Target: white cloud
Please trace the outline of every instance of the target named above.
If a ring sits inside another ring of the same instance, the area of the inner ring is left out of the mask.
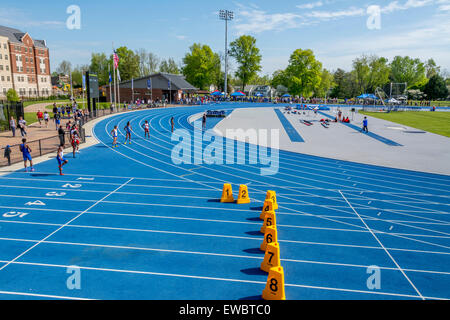
[[[175,35],[175,37],[179,40],[186,40],[187,38],[187,36],[181,35]]]
[[[361,8],[352,7],[350,8],[345,10],[331,11],[314,11],[310,13],[307,14],[308,17],[322,19],[329,19],[340,18],[345,17],[360,16],[366,15],[366,10],[365,10]]]
[[[22,10],[11,8],[0,8],[0,24],[3,25],[20,29],[24,29],[30,27],[65,27],[65,21],[49,20],[34,20],[30,18],[28,13]]]
[[[307,3],[295,6],[298,8],[301,9],[312,9],[314,8],[323,6],[323,2],[321,1],[317,1],[319,2]]]

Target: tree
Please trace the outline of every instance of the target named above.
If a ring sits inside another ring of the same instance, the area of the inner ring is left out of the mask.
[[[17,93],[14,89],[12,89],[12,88],[8,90],[6,95],[8,103],[9,102],[19,102],[20,100],[20,99]]]
[[[230,54],[236,61],[238,65],[238,68],[235,74],[242,82],[242,90],[244,90],[246,85],[257,75],[257,72],[261,71],[261,61],[262,57],[259,50],[256,46],[256,40],[253,36],[244,35],[234,41],[230,45]]]
[[[321,74],[321,80],[319,85],[314,91],[315,96],[318,97],[324,97],[328,96],[329,91],[332,89],[335,84],[333,75],[326,69],[323,69],[322,73]]]
[[[362,57],[356,58],[353,62],[353,71],[355,75],[358,88],[358,94],[361,94],[371,92],[373,93],[377,87],[382,87],[389,81],[390,69],[387,58],[379,57],[374,55],[370,56],[363,55]]]
[[[358,91],[356,83],[356,77],[354,72],[347,72],[342,69],[337,69],[333,76],[333,81],[335,84],[331,93],[330,97],[334,98],[338,98],[342,99],[354,97],[358,95]]]
[[[160,62],[160,60],[156,55],[141,48],[142,49],[140,49],[136,51],[136,55],[139,56],[139,72],[141,77],[156,73],[158,69]]]
[[[207,89],[208,86],[214,83],[218,76],[220,76],[220,58],[218,54],[213,52],[209,46],[196,43],[191,46],[189,51],[183,59],[183,65],[182,72],[186,78],[187,81],[193,85],[201,89]]]
[[[175,62],[173,58],[169,58],[168,60],[162,60],[159,67],[159,71],[164,73],[175,74],[180,74],[180,69],[176,62]]]
[[[59,65],[56,70],[58,74],[63,75],[70,75],[72,68],[72,66],[70,62],[66,60],[63,60]]]
[[[449,91],[445,82],[445,81],[440,75],[436,74],[436,75],[432,76],[429,81],[425,86],[424,88],[424,92],[429,100],[442,99],[444,99],[448,97],[449,93]]]
[[[138,78],[140,74],[139,71],[139,67],[140,63],[139,56],[137,55],[131,50],[124,46],[116,49],[116,52],[119,57],[119,68],[121,81],[125,81],[130,80],[134,78]],[[112,62],[112,54],[110,58]]]
[[[440,66],[437,66],[436,62],[432,58],[428,60],[425,65],[426,73],[426,77],[429,79],[435,75],[440,74],[441,68]]]
[[[109,72],[113,72],[112,67],[113,69],[113,66],[112,59],[108,59],[105,53],[92,53],[91,58],[91,62],[89,67],[89,71],[98,75],[99,86],[104,85],[109,83]]]
[[[312,50],[308,49],[309,50],[296,49],[289,59],[289,64],[282,76],[285,80],[286,86],[291,94],[306,97],[310,97],[316,88],[320,86],[322,74],[322,63],[316,60]]]
[[[391,81],[398,83],[407,83],[409,89],[410,88],[419,87],[424,85],[427,81],[425,71],[426,73],[425,65],[418,59],[413,59],[407,56],[404,57],[396,56],[393,60],[391,64]]]

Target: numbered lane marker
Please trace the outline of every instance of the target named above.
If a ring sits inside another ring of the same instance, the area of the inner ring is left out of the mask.
[[[31,206],[35,205],[38,206],[45,206],[46,204],[39,200],[37,200],[33,202],[29,202],[24,205]]]
[[[73,185],[69,183],[66,184],[61,187],[65,188],[69,188],[76,189],[83,187],[82,186],[81,184],[75,184]]]
[[[61,193],[53,192],[49,192],[45,195],[51,197],[62,197],[66,195],[66,193],[62,192]]]
[[[3,214],[3,217],[6,218],[16,218],[14,217],[22,218],[30,213],[17,212],[11,211],[13,212],[8,212]]]

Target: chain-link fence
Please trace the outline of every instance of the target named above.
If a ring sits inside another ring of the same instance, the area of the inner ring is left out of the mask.
[[[14,119],[19,119],[19,117],[24,117],[24,108],[22,103],[20,101],[19,103],[3,102],[0,101],[0,132],[10,130],[10,118],[14,116]]]

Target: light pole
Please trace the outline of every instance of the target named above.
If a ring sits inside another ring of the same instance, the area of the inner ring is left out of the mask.
[[[232,11],[224,10],[220,10],[219,15],[220,19],[225,21],[225,85],[224,90],[225,96],[226,99],[227,95],[227,87],[228,57],[228,39],[227,41],[228,35],[227,37],[228,21],[232,21],[234,17],[234,13]]]

